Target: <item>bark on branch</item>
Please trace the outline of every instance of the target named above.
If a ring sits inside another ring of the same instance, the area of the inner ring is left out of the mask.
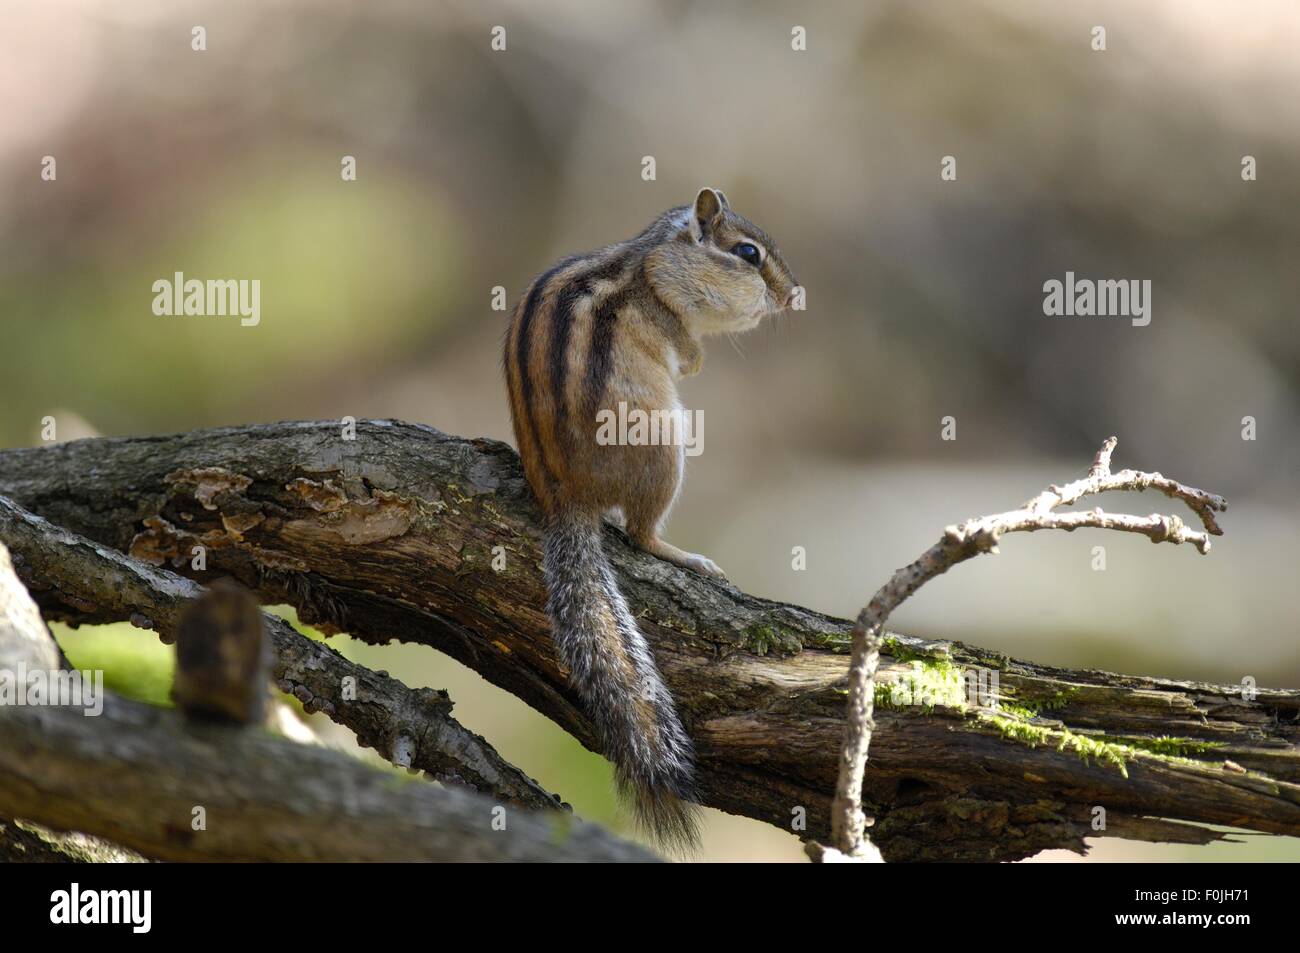
[[[650,853],[559,812],[508,811],[483,796],[455,788],[440,789],[375,769],[333,750],[291,742],[258,729],[192,721],[173,710],[128,701],[108,694],[98,715],[88,716],[82,708],[59,704],[0,704],[0,816],[28,819],[59,830],[86,832],[164,860],[363,861],[511,861],[654,860]],[[0,544],[0,673],[25,690],[30,672],[45,677],[58,670],[58,651],[12,568],[8,551]],[[202,825],[192,823],[201,810]]]
[[[200,580],[231,574],[267,602],[289,602],[309,623],[377,643],[398,639],[438,647],[525,701],[591,746],[593,735],[555,662],[544,607],[537,515],[513,451],[494,441],[457,439],[427,427],[375,420],[357,423],[354,440],[336,423],[291,423],[221,429],[159,438],[93,440],[0,454],[0,493],[54,522],[100,543]],[[1100,834],[1197,842],[1217,835],[1167,819],[1300,834],[1300,691],[1264,690],[1245,701],[1241,688],[1048,668],[956,643],[886,634],[876,680],[878,697],[911,678],[931,679],[968,667],[992,668],[1017,712],[991,716],[939,698],[932,704],[879,704],[863,806],[878,820],[871,837],[887,859],[1015,859],[1055,846],[1082,851],[1084,838]],[[839,763],[851,623],[802,608],[756,598],[641,554],[612,528],[605,539],[621,581],[697,745],[703,802],[825,842]],[[28,580],[49,615],[77,618],[77,613],[41,587],[35,570]],[[1093,806],[1107,808],[1107,831],[1092,830]],[[190,569],[196,545],[206,551],[206,572]]]
[[[436,780],[457,783],[515,805],[535,809],[568,807],[500,756],[482,737],[466,729],[451,715],[452,703],[446,692],[425,688],[413,690],[384,672],[376,672],[348,660],[328,646],[308,639],[279,617],[262,614],[276,657],[273,675],[278,688],[298,698],[308,712],[323,711],[356,734],[358,741],[400,767],[423,771]],[[74,623],[102,623],[127,620],[142,628],[156,630],[164,643],[173,644],[183,609],[203,592],[194,581],[146,564],[52,524],[0,496],[0,541],[8,545],[18,566],[20,579],[38,598],[47,616]]]

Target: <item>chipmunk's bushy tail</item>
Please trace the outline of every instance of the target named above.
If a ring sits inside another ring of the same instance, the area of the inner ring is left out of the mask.
[[[599,734],[604,753],[614,762],[620,787],[632,799],[639,822],[663,844],[681,852],[698,846],[696,814],[689,800],[693,792],[693,750],[648,647],[618,589],[612,568],[602,548],[601,516],[567,508],[551,518],[546,527],[543,566],[549,592],[548,607],[558,653]]]

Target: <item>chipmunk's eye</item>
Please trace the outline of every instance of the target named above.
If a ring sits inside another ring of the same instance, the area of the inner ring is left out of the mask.
[[[756,267],[761,266],[761,257],[758,249],[753,243],[741,242],[732,247],[731,252],[743,260]]]

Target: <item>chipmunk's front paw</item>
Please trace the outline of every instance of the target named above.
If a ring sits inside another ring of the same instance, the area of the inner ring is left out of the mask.
[[[704,556],[697,554],[688,554],[683,566],[704,575],[720,579],[726,579],[726,574],[715,562]]]

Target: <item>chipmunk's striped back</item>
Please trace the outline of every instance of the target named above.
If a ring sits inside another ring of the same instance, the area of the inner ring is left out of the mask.
[[[616,370],[626,374],[637,353],[653,352],[664,338],[686,350],[698,350],[680,318],[659,301],[647,278],[645,255],[679,230],[688,210],[684,208],[668,211],[636,238],[586,254],[565,258],[535,280],[517,306],[506,343],[505,362],[517,438],[528,477],[545,510],[559,496],[585,500],[600,488],[584,485],[585,464],[593,454],[597,411],[606,407],[610,381]],[[655,395],[660,402],[676,399],[670,382]]]
[[[729,209],[721,193],[705,189],[691,206],[668,210],[634,239],[561,261],[532,283],[515,310],[505,344],[504,360],[515,433],[527,477],[546,518],[544,566],[556,647],[623,787],[634,794],[639,817],[660,838],[681,846],[695,842],[695,824],[689,808],[693,771],[691,745],[644,638],[625,603],[602,547],[602,518],[609,510],[621,510],[631,539],[650,552],[691,569],[721,575],[711,561],[676,549],[658,538],[661,525],[680,487],[685,454],[680,443],[633,445],[598,441],[599,416],[604,411],[657,413],[680,410],[675,381],[700,368],[702,334],[746,329],[787,302],[795,282],[767,235]]]

